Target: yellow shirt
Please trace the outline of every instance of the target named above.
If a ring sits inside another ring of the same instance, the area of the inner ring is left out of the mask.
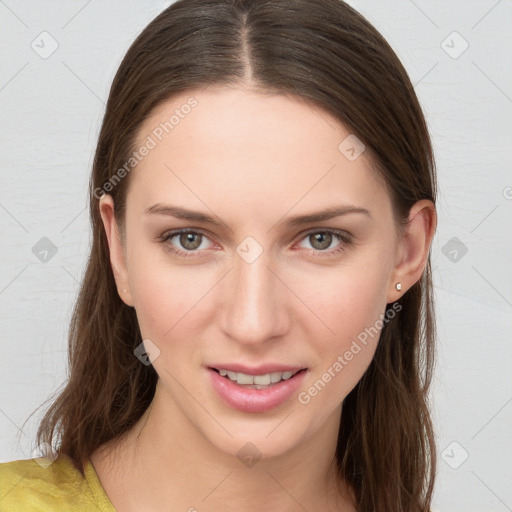
[[[70,458],[65,455],[61,455],[48,466],[49,459],[40,458],[14,461],[0,464],[0,512],[116,512],[104,490],[92,464],[89,460],[84,468],[85,479],[73,465]]]

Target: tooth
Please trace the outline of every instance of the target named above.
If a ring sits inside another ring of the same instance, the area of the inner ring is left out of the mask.
[[[218,369],[220,376],[226,376],[231,380],[236,382],[241,385],[250,386],[256,389],[261,389],[284,380],[290,379],[296,372],[291,371],[281,372],[272,372],[267,374],[255,376],[237,372],[230,371],[223,369]]]
[[[238,384],[253,384],[253,377],[254,376],[241,373],[239,373],[238,372],[236,381],[237,379]]]
[[[254,384],[261,385],[269,385],[271,382],[271,375],[269,374],[264,374],[266,375],[262,375],[254,376]]]
[[[270,379],[271,383],[276,383],[280,381],[281,379],[282,373],[280,372],[273,372],[271,373],[270,374]]]

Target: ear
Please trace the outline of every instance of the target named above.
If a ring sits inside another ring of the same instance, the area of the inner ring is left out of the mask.
[[[110,260],[119,296],[129,306],[133,306],[133,302],[128,275],[123,244],[120,235],[118,225],[116,221],[114,209],[114,202],[112,196],[105,194],[99,199],[99,208],[109,246]]]
[[[397,250],[396,265],[392,273],[391,280],[389,284],[388,303],[394,302],[399,298],[420,279],[426,265],[432,240],[437,226],[437,216],[434,204],[429,200],[420,200],[414,204],[410,210],[408,220]],[[401,282],[401,290],[396,290],[395,286],[397,282]]]

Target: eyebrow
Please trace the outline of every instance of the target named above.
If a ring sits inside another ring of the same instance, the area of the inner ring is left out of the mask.
[[[363,214],[372,217],[370,211],[364,208],[348,205],[341,205],[332,207],[324,210],[302,215],[293,216],[286,219],[282,223],[289,227],[295,227],[306,224],[328,220],[333,218],[350,214]],[[226,224],[205,213],[165,204],[158,203],[143,211],[147,214],[153,214],[166,215],[181,219],[205,224],[209,224],[218,228]]]

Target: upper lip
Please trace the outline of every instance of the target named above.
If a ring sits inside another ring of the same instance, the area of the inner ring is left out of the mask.
[[[296,372],[306,367],[300,366],[295,366],[285,365],[278,363],[270,363],[253,366],[237,363],[221,363],[209,365],[209,368],[217,369],[218,370],[223,369],[229,371],[251,375],[263,375],[275,372],[285,372],[287,371]]]

